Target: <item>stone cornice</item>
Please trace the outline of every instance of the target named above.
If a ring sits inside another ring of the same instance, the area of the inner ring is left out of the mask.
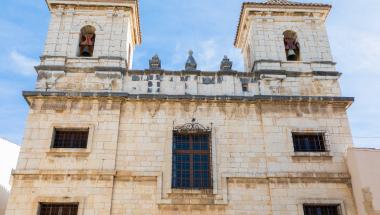
[[[246,30],[245,26],[249,16],[252,16],[252,13],[249,12],[253,11],[264,12],[264,14],[270,14],[270,12],[288,12],[283,14],[289,14],[292,12],[295,14],[300,14],[300,12],[314,13],[319,14],[323,14],[322,18],[323,22],[327,17],[330,11],[332,6],[327,4],[309,4],[305,3],[289,4],[277,4],[250,2],[244,2],[242,5],[239,19],[235,36],[234,46],[238,48],[242,48],[242,34]],[[274,17],[273,15],[268,17]]]
[[[152,94],[131,94],[124,92],[53,92],[31,91],[24,91],[23,96],[30,105],[30,99],[34,97],[60,97],[73,98],[77,97],[88,98],[106,98],[115,99],[138,100],[152,100],[175,101],[193,101],[216,102],[237,102],[260,103],[268,103],[266,102],[275,103],[338,103],[343,104],[347,109],[354,101],[354,97],[340,97],[318,96],[292,96],[270,95],[241,96],[226,96],[222,95],[218,96],[196,95],[174,95]]]
[[[133,37],[135,44],[141,44],[142,40],[141,28],[140,28],[139,5],[139,1],[137,0],[45,0],[49,10],[51,11],[55,6],[64,5],[70,5],[79,6],[86,7],[84,6],[97,7],[102,7],[106,8],[111,7],[116,7],[129,8],[132,14],[132,21],[134,26]]]
[[[335,183],[350,183],[351,176],[347,173],[313,172],[275,172],[264,174],[266,173],[250,173],[232,172],[230,173],[222,173],[221,177],[227,180],[237,183],[241,182],[244,183],[248,183],[252,182],[257,183],[259,180],[263,183],[312,183],[318,182]],[[144,178],[150,180],[156,180],[163,174],[159,171],[153,172],[144,172],[105,170],[12,170],[12,176],[36,176],[36,179],[42,176],[56,175],[65,176],[73,176],[78,175],[89,176],[110,176],[125,180]]]
[[[252,77],[258,76],[264,74],[285,75],[291,77],[297,77],[310,75],[319,76],[341,76],[342,73],[335,71],[336,72],[328,71],[322,71],[302,72],[298,72],[282,70],[256,70],[249,73],[234,70],[224,71],[204,71],[196,70],[192,71],[180,70],[176,71],[164,70],[126,70],[126,68],[120,67],[98,67],[100,66],[83,68],[81,67],[71,67],[55,65],[50,66],[48,65],[40,65],[35,67],[36,71],[67,71],[78,70],[82,71],[84,70],[89,71],[116,72],[120,72],[124,74],[137,75],[161,74],[170,75],[186,76],[186,75],[209,76],[227,76]]]

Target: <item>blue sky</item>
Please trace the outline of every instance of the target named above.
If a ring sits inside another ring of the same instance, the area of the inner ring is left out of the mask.
[[[136,49],[134,63],[134,69],[142,69],[147,68],[149,58],[156,53],[160,55],[164,69],[183,69],[188,50],[193,49],[199,68],[203,70],[216,70],[223,56],[227,54],[234,62],[234,69],[242,70],[242,61],[240,52],[233,47],[234,38],[242,0],[193,0],[189,1],[169,0],[140,0],[140,10],[143,44]],[[327,23],[334,60],[338,62],[337,69],[343,73],[341,84],[344,96],[356,96],[356,102],[349,110],[349,114],[355,145],[362,147],[380,147],[380,74],[380,0],[319,0],[319,2],[329,3],[334,6]],[[0,136],[21,145],[28,110],[28,106],[21,95],[22,90],[33,90],[36,76],[33,66],[37,65],[42,51],[49,21],[49,13],[45,4],[44,0],[3,0],[0,12]]]

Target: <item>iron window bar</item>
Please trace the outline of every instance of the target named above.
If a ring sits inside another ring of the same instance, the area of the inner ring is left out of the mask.
[[[173,133],[173,149],[172,188],[181,189],[212,189],[212,181],[211,148],[211,129],[203,126],[198,123],[193,122],[180,126],[174,128]]]
[[[294,149],[295,152],[326,152],[327,150],[326,140],[325,133],[322,132],[308,133],[293,132],[292,134]]]
[[[39,215],[77,215],[78,213],[78,208],[79,204],[77,203],[40,203],[39,210]]]
[[[55,148],[87,148],[88,137],[89,135],[89,129],[55,129],[54,131],[54,135],[52,147]]]
[[[305,204],[303,205],[304,215],[342,215],[340,205],[313,205]]]

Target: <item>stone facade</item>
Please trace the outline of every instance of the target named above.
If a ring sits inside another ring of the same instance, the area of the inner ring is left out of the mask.
[[[331,7],[323,5],[270,3],[244,4],[236,45],[246,54],[246,43],[252,44],[249,54],[245,55],[246,72],[239,72],[231,69],[225,59],[220,71],[200,71],[195,68],[178,71],[162,70],[155,55],[148,70],[130,70],[133,48],[129,51],[125,47],[133,47],[140,42],[139,34],[137,1],[117,0],[110,1],[90,0],[73,1],[68,0],[60,1],[47,0],[52,13],[52,20],[45,50],[40,66],[36,67],[38,78],[35,91],[23,93],[30,108],[24,140],[17,168],[13,173],[13,186],[6,215],[25,215],[36,214],[40,203],[79,203],[79,215],[172,214],[303,214],[303,204],[338,204],[343,215],[356,215],[350,177],[344,158],[347,148],[353,145],[346,111],[354,99],[341,96],[338,80],[341,74],[334,69],[323,21]],[[172,158],[173,128],[194,121],[211,129],[211,163],[212,189],[173,189],[172,184]],[[52,147],[54,132],[58,128],[89,128],[87,149],[57,149]],[[326,140],[326,152],[295,152],[292,139],[292,132],[323,132]],[[81,58],[76,56],[79,32],[82,26],[89,24],[100,30],[95,45],[94,58]],[[299,30],[298,36],[301,40],[302,61],[288,62],[279,39],[282,35],[282,29]],[[256,10],[267,12],[258,21]]]

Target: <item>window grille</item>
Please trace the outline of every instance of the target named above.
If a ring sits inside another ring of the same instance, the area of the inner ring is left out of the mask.
[[[82,130],[75,130],[59,129],[55,129],[54,136],[53,148],[87,148],[87,143],[88,139],[89,131],[88,129]]]
[[[77,215],[78,213],[78,203],[40,203],[39,214],[40,215]]]
[[[192,125],[186,125],[173,131],[173,158],[172,187],[182,189],[208,189],[212,188],[211,165],[211,147],[210,142],[211,134],[211,130],[206,129],[200,125],[190,124]]]
[[[323,133],[293,133],[292,136],[293,136],[293,140],[294,148],[295,152],[323,152],[327,151],[326,149],[325,138],[325,134]]]
[[[339,205],[304,205],[303,207],[304,211],[304,215],[342,215],[341,210]]]

